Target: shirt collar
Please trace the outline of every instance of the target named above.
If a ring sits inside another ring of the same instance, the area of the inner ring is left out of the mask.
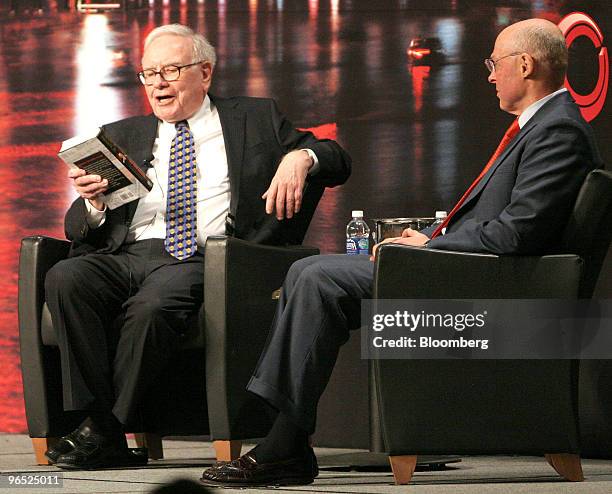
[[[524,110],[518,118],[518,123],[520,128],[523,128],[525,125],[535,114],[543,105],[555,96],[564,92],[568,90],[564,87],[563,87],[533,103]]]
[[[207,119],[211,116],[213,109],[211,101],[208,95],[206,95],[201,106],[187,121],[189,128],[193,133],[197,133],[205,126]],[[160,136],[163,134],[172,138],[173,138],[176,133],[175,123],[165,122],[167,121],[161,121]]]
[[[189,118],[187,120],[189,127],[192,131],[196,131],[198,127],[199,127],[204,123],[206,119],[209,115],[211,111],[211,102],[209,96],[205,95],[203,102],[198,111]]]

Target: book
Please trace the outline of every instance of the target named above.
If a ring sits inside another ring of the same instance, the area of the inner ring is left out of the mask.
[[[108,180],[108,188],[101,198],[109,209],[113,209],[144,196],[152,189],[153,183],[139,166],[109,138],[103,129],[99,128],[92,132],[76,136],[63,142],[58,156],[71,167],[83,169],[89,174],[98,175]]]

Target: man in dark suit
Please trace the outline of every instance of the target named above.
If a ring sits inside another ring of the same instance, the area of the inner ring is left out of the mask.
[[[65,221],[66,237],[72,241],[71,256],[50,269],[45,281],[46,297],[60,346],[65,410],[86,410],[90,417],[76,430],[47,451],[48,458],[62,468],[98,468],[132,464],[143,460],[128,453],[122,426],[133,417],[143,395],[173,353],[203,299],[203,246],[208,235],[228,234],[259,243],[282,245],[301,243],[323,188],[344,183],[350,172],[350,158],[334,141],[317,139],[310,133],[296,130],[278,110],[273,100],[250,98],[217,98],[208,94],[215,62],[215,51],[205,38],[187,27],[175,24],[154,29],[145,41],[140,77],[153,111],[153,115],[130,118],[104,126],[105,133],[137,163],[154,183],[153,189],[141,199],[109,211],[102,198],[108,181],[79,169],[68,172],[79,197],[68,210]],[[111,329],[119,313],[125,314],[117,337]]]
[[[384,241],[425,248],[501,254],[534,254],[554,251],[586,173],[602,164],[591,129],[563,86],[567,63],[567,51],[562,33],[554,24],[539,18],[511,25],[499,34],[490,58],[485,63],[490,72],[489,82],[495,84],[501,109],[518,117],[508,130],[501,144],[483,171],[450,214],[447,222],[440,227],[419,232],[407,228],[400,237]],[[329,379],[340,347],[349,337],[349,330],[360,327],[360,300],[372,296],[373,263],[364,256],[320,256],[297,261],[291,268],[284,283],[280,304],[268,342],[248,387],[280,411],[267,438],[254,449],[231,463],[215,466],[203,472],[203,482],[215,485],[307,484],[313,481],[318,471],[315,457],[307,441],[315,428],[317,403]]]

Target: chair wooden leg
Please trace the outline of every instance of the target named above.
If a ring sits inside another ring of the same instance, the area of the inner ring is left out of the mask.
[[[213,441],[213,445],[216,453],[216,457],[217,461],[231,461],[238,458],[241,452],[242,442],[238,440],[227,440],[225,441]]]
[[[399,485],[408,484],[412,477],[416,467],[417,459],[417,455],[404,455],[400,456],[389,456],[389,459],[396,484]]]
[[[149,458],[154,460],[163,459],[163,451],[162,438],[157,433],[135,433],[134,435],[136,443],[138,447],[146,447],[148,450],[148,454]]]
[[[582,469],[580,456],[576,454],[546,454],[545,457],[548,463],[553,467],[556,472],[568,481],[579,482],[584,480],[584,477]]]
[[[31,438],[37,465],[49,465],[49,461],[44,454],[45,452],[57,442],[59,438],[53,437],[46,438]]]

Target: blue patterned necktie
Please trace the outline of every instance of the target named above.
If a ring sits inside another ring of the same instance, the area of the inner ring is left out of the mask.
[[[166,228],[165,249],[174,257],[180,260],[186,259],[194,255],[197,249],[197,210],[197,186],[196,161],[194,139],[186,121],[176,122],[177,133],[171,144],[168,177],[168,195],[166,209]]]

